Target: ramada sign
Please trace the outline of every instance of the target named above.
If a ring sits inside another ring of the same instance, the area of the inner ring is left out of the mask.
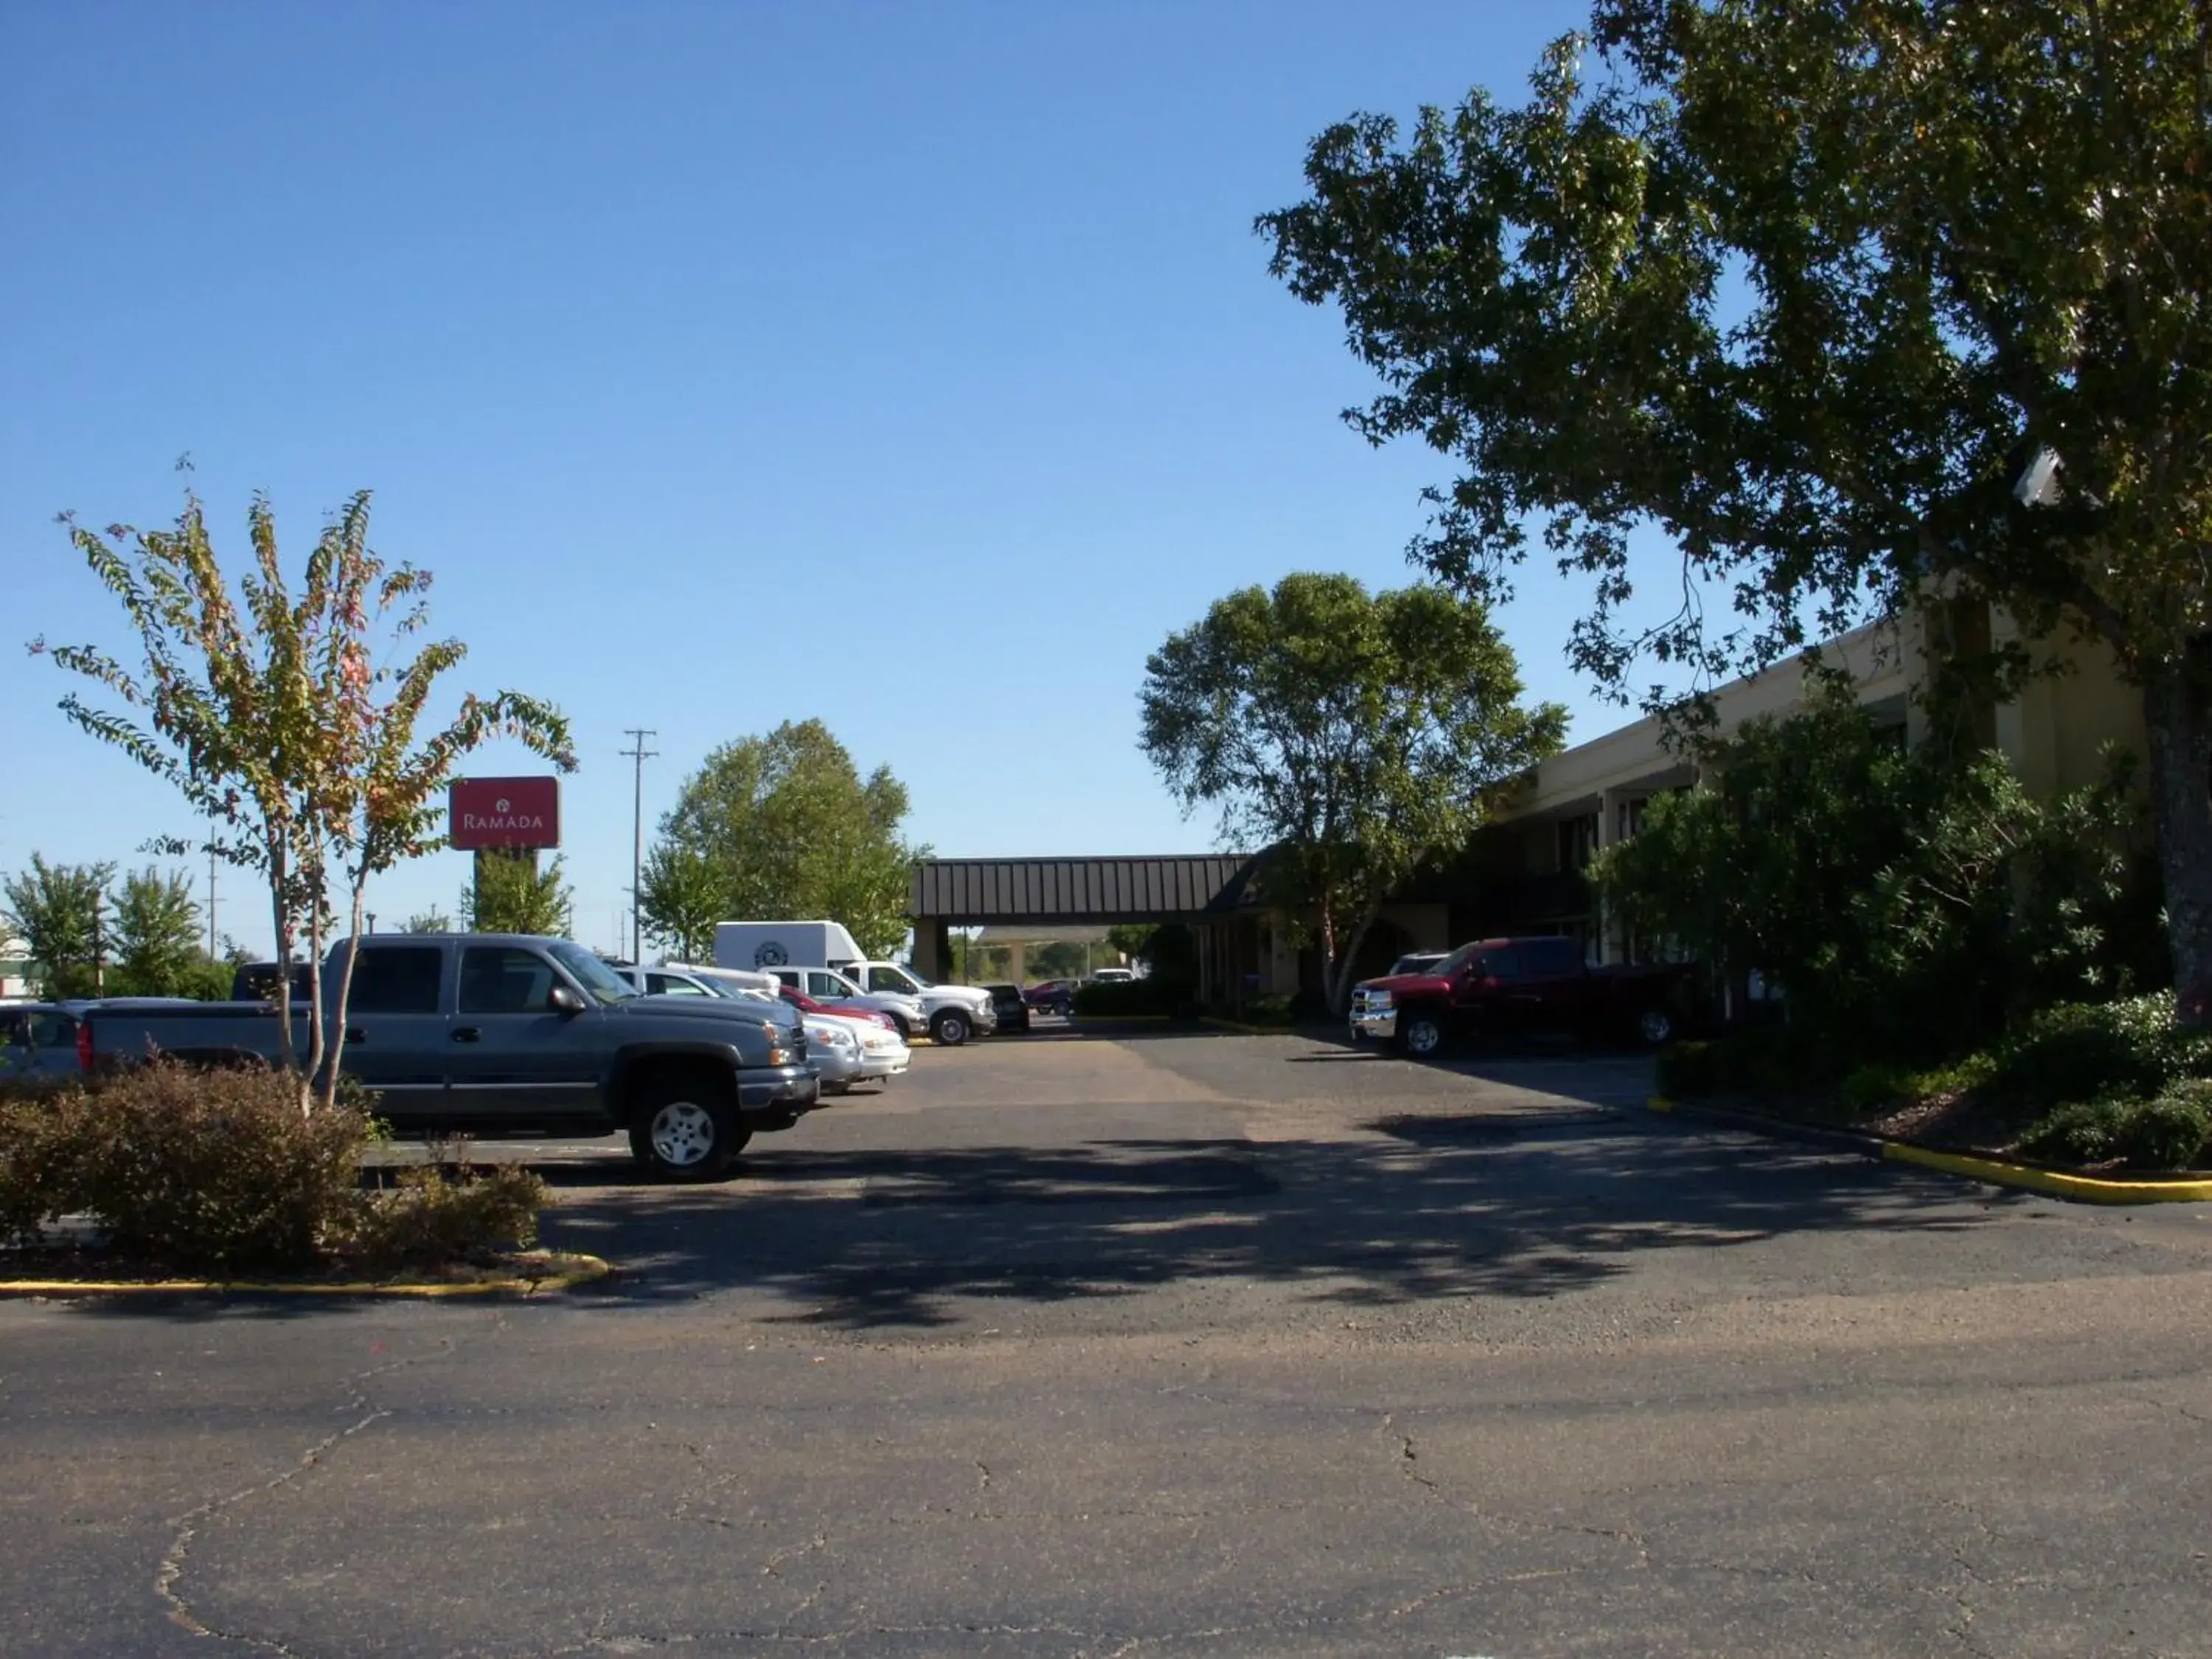
[[[462,779],[453,781],[449,790],[450,843],[457,851],[486,848],[551,848],[559,846],[559,793],[557,778],[550,776]]]

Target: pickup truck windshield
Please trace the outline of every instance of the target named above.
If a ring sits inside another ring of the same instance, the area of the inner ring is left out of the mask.
[[[634,986],[614,972],[593,953],[571,942],[561,940],[548,946],[548,951],[587,994],[604,1005],[612,1005],[637,998],[641,994]]]

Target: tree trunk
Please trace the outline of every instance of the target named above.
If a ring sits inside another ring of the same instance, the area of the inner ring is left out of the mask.
[[[1328,985],[1329,1008],[1332,1013],[1341,1016],[1347,1012],[1352,974],[1359,952],[1376,919],[1376,913],[1371,909],[1363,915],[1351,938]]]
[[[333,1001],[326,1078],[319,1094],[320,1104],[326,1109],[334,1104],[345,1041],[345,1029],[355,968],[357,962],[364,915],[366,872],[356,883],[352,894],[350,944]]]
[[[1318,903],[1322,954],[1322,990],[1325,999],[1330,995],[1337,971],[1337,960],[1334,897],[1325,885],[1318,896]]]
[[[280,986],[274,990],[278,1018],[280,1050],[283,1064],[289,1068],[296,1068],[296,1054],[291,1015],[291,990],[289,974],[291,943],[290,911],[287,891],[289,871],[279,851],[272,851],[270,867],[275,954]]]
[[[2212,640],[2198,639],[2181,662],[2146,685],[2144,702],[2151,788],[2157,820],[2157,838],[2179,1018],[2184,1024],[2201,1029],[2212,1025]]]

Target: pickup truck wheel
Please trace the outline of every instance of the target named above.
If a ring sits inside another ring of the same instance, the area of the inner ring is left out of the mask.
[[[967,1015],[957,1008],[941,1009],[931,1018],[930,1030],[934,1041],[941,1046],[957,1047],[968,1041],[972,1030],[971,1024]]]
[[[654,1175],[670,1180],[702,1181],[720,1176],[750,1139],[750,1133],[738,1126],[735,1111],[728,1103],[713,1099],[706,1090],[680,1083],[653,1089],[640,1104],[629,1131],[633,1155]]]
[[[1675,1034],[1675,1024],[1672,1014],[1663,1007],[1646,1008],[1639,1016],[1637,1024],[1638,1034],[1644,1043],[1650,1046],[1662,1046],[1671,1041]]]
[[[1397,1042],[1402,1052],[1414,1058],[1426,1058],[1433,1055],[1442,1048],[1443,1034],[1441,1024],[1435,1016],[1423,1012],[1401,1013],[1397,1026]]]

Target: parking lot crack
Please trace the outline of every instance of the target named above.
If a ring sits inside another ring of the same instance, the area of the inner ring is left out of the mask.
[[[393,1414],[390,1407],[376,1407],[368,1397],[368,1386],[374,1378],[432,1359],[450,1357],[458,1345],[448,1338],[436,1353],[406,1357],[354,1373],[343,1379],[347,1393],[339,1408],[359,1413],[350,1422],[307,1447],[292,1463],[274,1476],[205,1502],[171,1519],[172,1539],[156,1565],[154,1589],[170,1622],[196,1637],[211,1638],[295,1659],[297,1650],[283,1642],[214,1625],[201,1618],[179,1589],[193,1547],[209,1522],[255,1499],[295,1484],[345,1443]]]

